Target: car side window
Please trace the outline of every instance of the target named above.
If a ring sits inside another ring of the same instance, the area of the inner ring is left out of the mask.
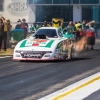
[[[63,37],[63,35],[60,29],[58,29],[58,35],[61,37]]]

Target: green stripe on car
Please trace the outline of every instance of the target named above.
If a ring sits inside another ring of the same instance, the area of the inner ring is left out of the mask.
[[[54,41],[55,40],[51,40],[45,47],[50,48]]]
[[[25,43],[26,45],[27,40],[25,40],[21,43],[20,47],[25,47]]]

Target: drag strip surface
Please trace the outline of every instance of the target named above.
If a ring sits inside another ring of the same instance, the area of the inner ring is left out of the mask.
[[[63,88],[76,82],[91,75],[96,73],[100,71],[100,51],[98,48],[97,50],[82,52],[81,54],[77,55],[77,57],[72,60],[67,61],[63,61],[37,62],[24,62],[12,61],[12,57],[9,57],[0,59],[0,100],[37,100],[51,93]]]

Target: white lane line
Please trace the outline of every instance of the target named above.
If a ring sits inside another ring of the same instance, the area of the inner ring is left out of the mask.
[[[10,56],[2,56],[4,57],[0,57],[0,59],[5,58],[12,57]]]
[[[100,78],[99,80],[100,76],[100,72],[97,73],[89,77],[77,82],[73,84],[58,91],[44,97],[39,99],[40,100],[75,100],[75,98],[73,99],[66,99],[67,97],[68,96],[72,94],[77,92],[77,91],[89,86],[90,85],[89,89],[90,87],[91,89],[94,88],[91,92],[93,92],[94,90],[94,92],[99,89],[100,89],[100,84],[99,86],[100,82]],[[93,80],[94,79],[94,82],[90,82],[89,81]],[[91,87],[95,85],[96,85],[98,86],[95,87]],[[88,85],[83,86],[81,86],[85,84],[86,84]],[[79,96],[78,93],[77,95],[73,95],[75,96]],[[98,77],[99,76],[99,78],[97,78],[97,81],[95,78]],[[82,100],[80,99],[76,98],[78,99],[76,100]],[[86,83],[88,82],[90,83],[88,84]],[[87,97],[89,94],[88,92]],[[86,93],[85,96],[86,98]],[[85,91],[87,91],[86,89]],[[79,88],[80,87],[82,88]]]
[[[93,93],[99,90],[100,90],[100,80],[98,80],[90,84],[89,85],[82,88],[66,96],[61,98],[62,99],[57,99],[60,100],[82,100],[86,98],[92,94]],[[95,100],[99,100],[98,97],[95,97]],[[90,99],[92,100],[92,98]],[[98,95],[99,95],[99,94],[98,93]]]

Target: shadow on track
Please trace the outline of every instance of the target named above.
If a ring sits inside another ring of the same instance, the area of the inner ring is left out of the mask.
[[[58,60],[46,61],[22,61],[20,62],[32,63],[32,62],[35,63],[56,63],[67,62],[71,62],[83,60],[90,60],[92,58],[73,58],[69,60]]]

